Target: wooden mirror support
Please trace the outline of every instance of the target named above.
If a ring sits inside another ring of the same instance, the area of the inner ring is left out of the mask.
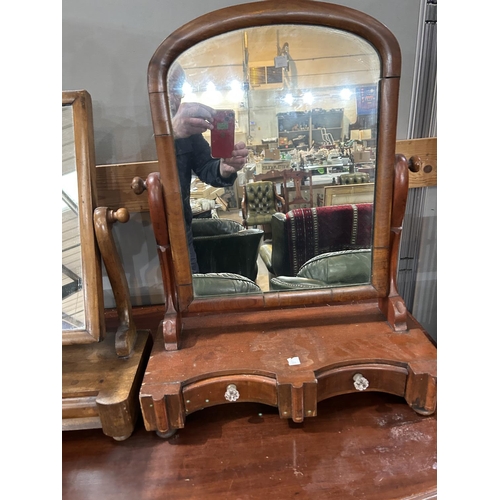
[[[94,219],[96,236],[115,297],[118,320],[118,326],[115,336],[109,331],[102,342],[83,345],[75,345],[63,346],[62,361],[62,430],[74,430],[96,428],[101,428],[105,434],[119,441],[127,439],[132,433],[139,414],[138,394],[140,385],[152,344],[152,339],[149,331],[137,331],[133,319],[128,287],[112,233],[112,224],[117,221],[128,222],[129,216],[127,209],[112,210],[106,207],[98,207],[94,213]]]
[[[114,295],[118,314],[119,324],[115,337],[115,349],[118,356],[122,357],[126,357],[130,355],[136,342],[137,336],[136,328],[132,316],[132,309],[129,292],[123,266],[118,265],[119,259],[118,251],[112,233],[112,224],[117,221],[124,223],[129,220],[129,211],[123,208],[118,209],[116,212],[106,207],[97,207],[94,213],[94,223],[96,231],[96,237],[103,260]]]
[[[164,202],[162,183],[158,172],[154,172],[149,175],[146,181],[139,177],[134,178],[131,186],[136,194],[142,194],[146,189],[148,196],[148,203],[157,246],[157,251],[161,268],[165,299],[165,314],[159,326],[159,331],[164,341],[164,346],[166,350],[177,350],[180,346],[181,322],[181,316],[176,307],[177,302],[176,297],[176,288],[174,285],[174,264],[173,262]]]
[[[317,403],[330,397],[351,392],[380,391],[402,396],[419,415],[431,415],[436,409],[436,347],[424,330],[408,311],[396,288],[397,261],[408,187],[408,165],[405,157],[395,153],[397,109],[401,58],[397,41],[387,28],[370,16],[346,7],[315,1],[294,0],[284,3],[264,1],[221,9],[194,20],[171,34],[155,52],[149,66],[148,82],[160,173],[151,174],[146,181],[134,180],[134,188],[140,191],[147,187],[152,221],[159,252],[166,297],[166,309],[140,391],[140,403],[146,428],[166,437],[185,425],[186,417],[195,411],[214,405],[253,401],[277,407],[282,418],[300,422],[317,415]],[[381,65],[379,97],[371,279],[371,283],[300,291],[221,295],[214,289],[214,296],[195,296],[189,261],[169,104],[167,82],[168,69],[184,51],[209,38],[243,28],[284,24],[316,26],[349,32],[369,42],[379,54]]]

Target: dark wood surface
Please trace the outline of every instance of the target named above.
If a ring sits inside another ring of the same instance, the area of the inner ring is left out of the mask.
[[[67,500],[212,499],[222,500],[277,499],[394,499],[436,499],[437,465],[436,434],[437,415],[421,416],[414,412],[402,397],[378,393],[357,393],[332,398],[318,403],[318,416],[298,424],[279,418],[277,409],[256,403],[238,403],[211,407],[188,416],[187,425],[167,441],[146,430],[140,420],[129,440],[118,442],[104,435],[101,430],[65,431],[62,437],[62,498]]]
[[[413,411],[402,397],[374,392],[365,392],[337,396],[318,402],[317,416],[298,423],[280,418],[278,408],[258,403],[234,403],[209,407],[187,416],[186,426],[168,440],[158,437],[155,432],[146,431],[141,415],[131,436],[126,441],[116,441],[104,435],[101,429],[62,432],[62,499],[69,500],[99,499],[142,500],[164,499],[243,500],[263,499],[271,495],[277,500],[294,498],[305,499],[351,499],[386,500],[397,499],[436,499],[437,477],[437,414],[422,416]],[[134,317],[138,327],[154,330],[163,316],[163,307],[134,309]],[[109,309],[106,313],[108,329],[119,323],[115,311]]]

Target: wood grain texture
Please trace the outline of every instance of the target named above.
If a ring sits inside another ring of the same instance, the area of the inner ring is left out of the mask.
[[[282,313],[276,323],[269,322],[264,311],[251,317],[239,314],[225,314],[224,321],[216,314],[211,317],[204,315],[184,318],[181,344],[178,351],[165,351],[163,337],[158,337],[150,357],[140,392],[140,401],[146,429],[163,432],[184,427],[188,415],[213,405],[226,404],[225,391],[228,385],[235,384],[240,394],[239,401],[263,403],[278,407],[282,417],[297,422],[317,415],[317,403],[330,396],[356,391],[352,381],[355,373],[361,373],[370,380],[368,391],[380,391],[404,396],[411,407],[424,415],[434,412],[436,405],[436,349],[413,318],[408,323],[408,330],[401,333],[394,332],[375,302],[300,310],[290,309],[287,317]],[[407,377],[417,380],[421,374],[425,379],[413,386],[406,384]],[[299,365],[290,365],[289,360],[298,357]]]
[[[62,455],[62,499],[75,500],[115,500],[199,499],[208,500],[260,500],[270,495],[279,500],[287,500],[291,498],[318,500],[361,498],[369,500],[433,500],[437,498],[437,412],[430,416],[419,415],[409,407],[404,398],[378,392],[369,392],[335,395],[338,384],[322,383],[320,395],[327,398],[317,404],[317,416],[297,423],[281,418],[277,408],[264,404],[249,402],[210,406],[187,415],[185,427],[168,440],[161,439],[153,432],[145,431],[144,422],[138,422],[132,436],[125,442],[114,442],[97,431],[63,432]],[[163,318],[164,309],[156,306],[134,308],[134,318],[138,327],[153,330]],[[258,322],[267,317],[266,330],[272,328],[273,321],[269,314],[251,312],[242,320]],[[316,325],[324,321],[310,309],[303,309],[305,323]],[[207,318],[194,316],[185,320],[187,329],[194,332]],[[298,327],[293,311],[289,312],[277,322],[285,327]],[[106,310],[106,323],[110,329],[119,323],[116,310]],[[339,315],[329,328],[348,322],[348,318],[356,313],[354,305],[344,316]],[[406,334],[396,334],[401,349],[408,349]],[[360,349],[358,336],[354,335],[349,349]],[[233,321],[232,335],[245,326]],[[210,336],[217,337],[218,325],[213,321]],[[371,319],[376,320],[381,315],[373,309]],[[210,351],[204,353],[206,363],[210,362]],[[363,332],[370,329],[370,324],[361,325]],[[328,380],[327,374],[319,373],[321,379]],[[203,360],[202,346],[197,347]],[[271,331],[268,341],[273,342]],[[225,355],[223,348],[218,355]]]
[[[117,329],[115,336],[115,346],[117,355],[123,357],[129,356],[134,346],[137,335],[136,328],[131,313],[132,309],[128,285],[124,270],[121,264],[117,247],[113,237],[112,226],[117,220],[125,224],[129,219],[128,209],[120,208],[116,212],[106,207],[100,206],[94,212],[94,219],[95,233],[101,254],[112,289],[115,301],[120,317],[120,324]]]
[[[121,207],[128,209],[131,212],[149,212],[147,196],[145,193],[140,195],[136,194],[131,187],[134,177],[140,177],[146,179],[149,173],[158,171],[158,161],[148,161],[146,162],[141,162],[101,165],[97,165],[98,206],[106,206],[116,210]]]
[[[103,433],[116,439],[125,439],[131,435],[140,412],[138,397],[139,389],[152,344],[152,340],[149,331],[138,331],[134,350],[128,358],[119,358],[116,354],[113,335],[107,335],[103,342],[84,345],[76,345],[62,346],[62,430],[73,430],[79,428],[102,428]]]
[[[436,415],[424,417],[413,412],[401,397],[376,393],[363,393],[336,397],[318,403],[318,416],[299,424],[283,421],[275,408],[255,403],[243,403],[207,408],[188,417],[188,425],[168,440],[161,439],[138,424],[132,436],[124,442],[114,442],[98,431],[90,430],[63,433],[62,452],[62,499],[67,500],[186,500],[260,500],[271,497],[277,500],[301,499],[306,500],[356,499],[375,500],[430,500],[436,498],[437,476]]]

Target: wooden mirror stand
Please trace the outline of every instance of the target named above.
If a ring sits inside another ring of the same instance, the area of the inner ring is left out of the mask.
[[[136,329],[131,313],[131,307],[128,287],[112,233],[112,225],[117,221],[124,222],[128,221],[128,212],[125,208],[114,211],[106,207],[97,207],[94,213],[94,220],[96,239],[113,289],[118,317],[118,326],[115,335],[108,331],[102,341],[89,344],[63,346],[62,361],[62,431],[101,428],[105,434],[118,441],[126,440],[132,434],[139,415],[138,395],[140,383],[152,345],[152,339],[149,331]]]
[[[436,409],[436,347],[424,330],[408,312],[396,286],[398,252],[408,189],[408,165],[404,156],[394,154],[400,63],[399,47],[393,35],[373,18],[348,8],[320,2],[294,0],[284,5],[266,1],[227,8],[202,16],[176,31],[163,42],[151,60],[149,72],[150,99],[158,154],[159,173],[152,173],[145,181],[133,180],[137,192],[147,188],[151,218],[157,243],[166,297],[166,307],[140,392],[140,402],[146,428],[165,438],[184,426],[189,414],[210,406],[238,402],[258,402],[277,407],[282,418],[300,422],[317,415],[317,402],[337,395],[360,391],[380,391],[402,396],[419,415],[431,415]],[[378,124],[372,275],[371,284],[302,291],[198,297],[194,293],[197,276],[191,274],[188,258],[169,107],[166,75],[169,67],[182,52],[204,40],[236,29],[285,23],[320,26],[350,32],[369,41],[379,53],[382,62]]]
[[[82,324],[85,328],[63,331],[62,362],[62,427],[63,431],[84,429],[101,428],[105,434],[117,440],[124,440],[131,435],[140,412],[138,398],[139,386],[152,345],[150,331],[137,331],[131,313],[131,305],[128,286],[113,237],[112,226],[116,221],[127,222],[129,217],[128,211],[122,208],[115,211],[105,207],[95,207],[95,167],[93,147],[92,101],[88,91],[63,92],[63,114],[69,110],[64,105],[73,105],[73,127],[67,127],[66,141],[63,141],[63,175],[65,171],[65,142],[76,158],[76,171],[78,175],[78,186],[67,184],[73,197],[78,203],[72,203],[69,194],[66,198],[74,213],[80,216],[81,224],[64,224],[65,215],[63,210],[63,248],[67,248],[67,254],[63,253],[63,296],[68,298],[67,302],[63,301],[63,324]],[[118,326],[115,333],[106,330],[101,271],[101,257],[104,263],[113,292],[118,314]],[[74,286],[65,288],[65,272],[82,283],[81,290]],[[68,257],[73,247],[82,249],[77,259]],[[73,303],[80,304],[83,296],[83,307],[68,307]],[[70,318],[79,318],[78,322],[70,323]],[[81,270],[80,275],[74,272],[75,268]],[[79,312],[70,315],[68,311]]]

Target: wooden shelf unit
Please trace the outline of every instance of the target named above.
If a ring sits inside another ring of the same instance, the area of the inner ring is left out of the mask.
[[[320,144],[326,141],[322,136],[322,129],[335,141],[341,140],[344,134],[344,113],[343,109],[334,109],[330,110],[316,109],[315,110],[304,112],[298,112],[278,113],[277,115],[279,138],[279,149],[283,150],[299,148],[311,147],[313,143]]]

